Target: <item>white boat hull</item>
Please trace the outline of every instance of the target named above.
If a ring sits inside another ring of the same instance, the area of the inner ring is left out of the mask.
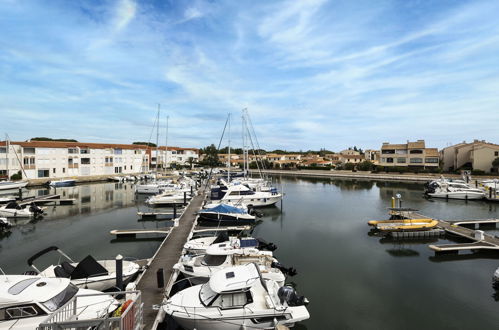
[[[482,199],[486,196],[485,195],[484,193],[462,192],[438,192],[434,193],[428,193],[429,196],[435,198],[455,199],[462,200],[477,200]]]
[[[7,182],[3,181],[5,182],[0,182],[0,190],[7,190],[14,189],[23,188],[29,183],[26,181],[20,181],[16,182],[8,181]]]
[[[33,213],[26,209],[20,209],[22,210],[14,209],[10,209],[0,208],[0,217],[13,218],[29,218],[33,216]]]
[[[250,195],[244,196],[224,196],[221,201],[222,204],[227,202],[234,204],[242,201],[246,205],[256,207],[261,207],[270,206],[274,205],[282,199],[282,195],[278,193],[277,195],[273,195],[269,197],[255,197]]]

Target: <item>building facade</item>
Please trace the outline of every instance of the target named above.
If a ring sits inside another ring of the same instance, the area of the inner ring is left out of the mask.
[[[156,162],[158,162],[158,168],[171,168],[173,164],[180,165],[184,166],[196,163],[199,161],[199,149],[193,148],[168,147],[160,146],[158,149],[154,148],[151,149],[151,168],[156,168]]]
[[[387,167],[393,166],[404,167],[439,168],[439,154],[437,148],[426,148],[424,140],[418,140],[415,142],[408,142],[404,144],[391,144],[387,142],[383,143],[380,153],[379,165]]]
[[[455,171],[461,169],[466,169],[481,170],[485,172],[496,173],[498,172],[498,168],[493,166],[492,163],[496,158],[499,158],[499,145],[487,142],[484,140],[474,140],[473,142],[469,143],[464,142],[451,146],[445,148],[440,151],[440,156],[442,160],[444,171]]]
[[[14,174],[20,172],[25,179],[60,178],[84,176],[122,174],[133,174],[147,172],[149,167],[150,152],[146,146],[122,144],[114,144],[44,141],[10,142],[2,141],[0,145],[0,177],[10,177]]]

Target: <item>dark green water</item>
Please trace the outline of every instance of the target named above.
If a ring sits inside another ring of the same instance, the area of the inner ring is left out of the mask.
[[[279,178],[286,194],[282,213],[278,207],[263,209],[264,217],[253,233],[279,246],[275,253],[281,263],[297,268],[298,275],[289,279],[297,286],[297,290],[311,301],[309,308],[311,319],[295,328],[304,329],[499,329],[499,302],[495,301],[491,281],[492,273],[499,265],[499,256],[487,254],[471,255],[455,258],[436,257],[427,246],[438,241],[392,241],[369,235],[368,219],[387,219],[387,208],[393,195],[400,192],[405,206],[419,209],[425,215],[445,219],[482,218],[499,217],[499,204],[457,201],[429,201],[422,198],[422,185],[418,184],[303,178]],[[159,240],[118,241],[108,233],[113,229],[165,227],[166,222],[137,222],[137,209],[145,210],[144,202],[135,200],[132,185],[105,183],[59,189],[64,198],[75,198],[79,202],[73,206],[49,207],[47,217],[39,222],[15,227],[9,236],[0,239],[0,265],[8,274],[27,271],[26,258],[49,245],[56,245],[78,260],[90,253],[99,258],[112,258],[119,253],[129,257],[143,258],[152,256],[159,244]],[[447,243],[452,241],[441,239],[437,243]],[[36,190],[30,192],[37,194],[45,192]]]

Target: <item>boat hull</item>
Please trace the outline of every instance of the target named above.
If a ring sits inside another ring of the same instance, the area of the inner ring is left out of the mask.
[[[270,206],[274,205],[282,199],[282,195],[278,194],[280,195],[275,195],[268,197],[252,197],[249,194],[247,198],[246,198],[242,196],[226,196],[220,201],[223,203],[228,201],[230,204],[230,202],[235,203],[242,201],[245,205],[256,207],[263,207]]]
[[[25,181],[21,181],[19,182],[0,182],[0,190],[7,190],[14,189],[23,188],[29,183]]]
[[[73,186],[77,183],[76,182],[75,180],[67,180],[63,181],[59,181],[51,182],[49,185],[52,187],[66,187]]]
[[[428,197],[429,196],[433,198],[456,199],[461,200],[479,200],[484,198],[486,194],[482,193],[458,192],[439,192],[437,193],[428,193]]]
[[[199,212],[199,220],[202,221],[217,223],[230,223],[249,224],[253,224],[255,221],[255,217],[242,214],[236,214],[234,215],[228,214],[212,213],[206,212]]]

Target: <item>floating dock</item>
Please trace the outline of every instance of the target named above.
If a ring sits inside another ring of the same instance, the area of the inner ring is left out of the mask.
[[[115,235],[118,237],[135,237],[136,235],[151,234],[157,234],[168,235],[174,227],[168,227],[170,228],[149,229],[136,229],[118,230],[114,230],[110,231],[110,234]]]
[[[173,267],[179,260],[182,253],[183,247],[192,231],[197,216],[196,213],[202,206],[205,196],[204,190],[200,190],[199,194],[193,198],[191,200],[179,219],[177,227],[173,227],[154,255],[147,269],[139,280],[136,288],[142,292],[142,300],[144,304],[144,329],[149,329],[153,328],[158,312],[156,306],[160,306],[165,296],[165,288],[158,288],[158,276],[164,275],[165,283],[169,283],[174,271]]]

